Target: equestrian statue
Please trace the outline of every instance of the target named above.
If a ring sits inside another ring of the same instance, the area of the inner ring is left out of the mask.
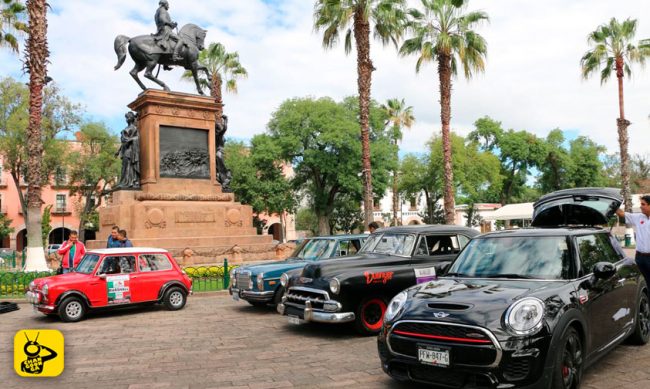
[[[174,30],[178,24],[172,20],[168,12],[169,4],[167,0],[160,0],[155,16],[157,30],[155,34],[137,36],[132,38],[122,35],[117,36],[114,42],[114,48],[118,58],[118,62],[114,69],[119,69],[123,64],[126,58],[127,49],[135,64],[134,68],[129,72],[143,90],[147,89],[138,76],[141,71],[145,70],[144,76],[153,81],[169,92],[170,88],[153,73],[156,66],[163,66],[163,70],[171,70],[173,66],[181,66],[191,71],[199,94],[204,95],[198,77],[198,71],[204,71],[209,79],[210,77],[207,68],[198,63],[199,54],[204,48],[204,42],[207,31],[193,24],[186,24],[176,34]]]

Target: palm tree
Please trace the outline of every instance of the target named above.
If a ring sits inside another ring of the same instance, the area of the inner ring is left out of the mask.
[[[389,137],[394,143],[397,147],[403,137],[402,128],[411,128],[415,120],[412,106],[406,106],[404,99],[399,100],[395,98],[393,99],[389,99],[386,104],[381,106],[388,118],[385,126],[389,126]],[[392,189],[393,195],[393,215],[394,225],[399,225],[398,220],[398,205],[399,201],[398,188],[398,169],[397,166],[393,173],[393,185]],[[399,160],[398,149],[396,146],[395,156],[396,160]]]
[[[27,215],[26,219],[28,240],[25,270],[30,271],[48,270],[45,260],[41,227],[41,207],[43,203],[41,196],[41,189],[42,179],[41,174],[43,150],[41,120],[43,101],[43,91],[46,81],[49,52],[47,41],[47,5],[46,0],[27,0],[27,9],[29,17],[29,33],[26,45],[26,65],[30,78],[29,87],[30,91],[29,102],[29,121],[27,134],[28,152],[27,183]]]
[[[408,24],[413,37],[405,41],[399,50],[401,55],[417,54],[416,73],[420,70],[422,64],[429,62],[437,62],[440,87],[440,94],[444,171],[444,203],[445,219],[448,224],[453,224],[455,220],[451,141],[450,132],[451,104],[451,76],[457,74],[458,64],[462,65],[465,77],[470,79],[474,71],[483,71],[487,54],[487,44],[484,38],[471,29],[484,21],[489,21],[488,15],[480,11],[465,13],[468,0],[420,0],[424,9],[424,13],[414,9],[408,10],[412,20]]]
[[[249,75],[246,70],[239,62],[239,56],[237,52],[227,53],[225,47],[220,43],[211,43],[208,47],[199,54],[199,63],[207,68],[210,75],[210,80],[202,76],[199,80],[202,86],[208,87],[211,91],[211,96],[216,99],[217,107],[216,117],[221,119],[223,112],[222,88],[225,80],[226,90],[233,93],[237,93],[237,78],[245,78]],[[182,77],[190,81],[193,81],[192,71],[186,71]]]
[[[314,14],[314,29],[323,31],[323,45],[326,49],[332,47],[338,42],[340,33],[345,33],[344,51],[349,54],[352,48],[352,37],[356,43],[359,104],[359,120],[361,132],[362,160],[362,167],[364,186],[363,196],[364,208],[364,216],[366,225],[373,221],[373,197],[369,137],[369,113],[371,82],[372,72],[375,68],[370,57],[370,40],[371,22],[374,27],[374,36],[379,39],[385,45],[392,41],[396,46],[404,27],[406,0],[316,0]]]
[[[650,56],[650,39],[642,40],[636,47],[633,43],[636,31],[637,21],[629,18],[622,23],[613,17],[608,23],[601,25],[588,35],[588,43],[592,46],[590,51],[585,52],[581,60],[581,66],[582,74],[585,79],[597,71],[600,71],[601,85],[609,79],[614,69],[618,82],[619,116],[617,123],[620,152],[622,187],[622,192],[625,202],[625,210],[630,213],[632,209],[630,187],[630,178],[627,128],[631,123],[625,119],[624,110],[623,79],[626,73],[629,78],[631,74],[630,65],[635,62],[644,65],[646,57]]]
[[[4,46],[11,48],[11,51],[18,52],[19,50],[17,35],[28,31],[26,24],[20,20],[25,12],[25,6],[20,1],[12,0],[3,0],[0,4],[0,47]]]

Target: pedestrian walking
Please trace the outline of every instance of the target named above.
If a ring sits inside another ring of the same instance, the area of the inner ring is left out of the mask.
[[[75,267],[79,264],[86,251],[84,244],[78,240],[78,232],[74,230],[70,232],[69,239],[65,242],[62,245],[57,251],[58,254],[62,256],[62,265],[63,273],[67,273],[73,271]]]
[[[641,213],[633,213],[625,212],[620,209],[615,213],[620,217],[624,217],[626,224],[634,225],[636,233],[636,249],[635,260],[646,281],[646,285],[650,286],[650,200],[650,195],[645,195],[640,197],[640,205]]]

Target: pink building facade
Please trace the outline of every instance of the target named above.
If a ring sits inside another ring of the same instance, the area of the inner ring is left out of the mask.
[[[45,244],[59,243],[68,238],[69,232],[79,228],[79,218],[77,209],[79,209],[79,198],[70,197],[64,174],[60,174],[51,185],[43,187],[42,192],[43,205],[42,210],[48,205],[52,205],[51,212],[51,224],[52,229]],[[11,227],[15,230],[9,236],[0,240],[0,248],[10,248],[21,252],[26,244],[26,226],[16,187],[9,171],[4,168],[2,157],[0,157],[0,212],[12,220]],[[27,188],[22,181],[20,186],[23,191]]]

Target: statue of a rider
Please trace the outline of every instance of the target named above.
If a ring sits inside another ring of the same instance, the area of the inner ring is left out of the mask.
[[[155,22],[157,27],[157,31],[154,35],[154,40],[162,49],[166,51],[170,48],[172,43],[174,44],[173,49],[172,61],[181,61],[180,51],[184,43],[174,32],[173,29],[177,27],[177,22],[172,21],[168,11],[169,7],[169,4],[167,0],[160,0],[158,8],[155,15]]]

